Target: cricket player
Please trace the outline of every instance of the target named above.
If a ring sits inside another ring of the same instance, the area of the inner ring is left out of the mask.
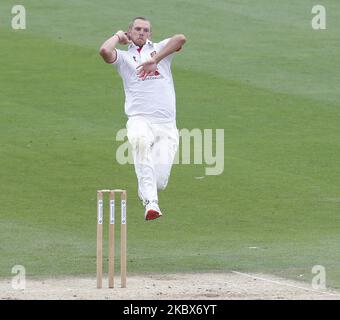
[[[101,45],[100,54],[105,62],[114,66],[122,79],[125,93],[125,112],[128,118],[126,126],[128,139],[131,145],[138,184],[138,195],[145,207],[144,216],[146,220],[152,220],[163,216],[158,203],[158,191],[166,188],[179,142],[178,132],[176,124],[176,102],[171,67],[171,63],[175,53],[179,51],[187,40],[184,35],[178,34],[157,43],[151,42],[151,22],[144,17],[136,17],[131,21],[127,32],[119,30]],[[116,48],[117,44],[127,45],[127,50],[120,50]]]

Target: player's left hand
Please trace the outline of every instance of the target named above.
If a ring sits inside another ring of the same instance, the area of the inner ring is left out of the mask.
[[[152,75],[156,72],[157,68],[157,63],[155,59],[153,58],[150,59],[140,64],[137,68],[138,71],[137,72],[138,77],[142,79],[143,80],[145,80],[147,76]]]

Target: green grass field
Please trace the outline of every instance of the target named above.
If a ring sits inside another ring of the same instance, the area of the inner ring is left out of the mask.
[[[340,79],[338,67],[340,63],[340,4],[332,0],[318,1],[327,8],[327,30],[316,31],[311,28],[311,9],[316,1],[238,0],[138,1],[96,1],[26,1],[27,30],[11,30],[13,0],[0,0],[0,277],[10,277],[13,265],[24,265],[29,276],[95,274],[96,220],[96,192],[97,188],[116,187],[128,189],[128,273],[224,271],[263,272],[311,282],[313,265],[325,266],[328,287],[340,288],[340,214],[340,129]],[[137,184],[133,165],[117,165],[114,152],[119,145],[115,140],[116,131],[125,127],[123,84],[114,69],[103,62],[98,54],[100,44],[115,31],[126,27],[131,18],[138,15],[147,15],[153,23],[153,38],[156,42],[176,33],[185,33],[188,44],[174,60],[173,67],[177,97],[177,128],[225,129],[225,169],[222,175],[195,179],[204,175],[205,165],[174,165],[167,191],[160,194],[160,203],[165,216],[149,224],[143,220],[144,211],[137,197]]]

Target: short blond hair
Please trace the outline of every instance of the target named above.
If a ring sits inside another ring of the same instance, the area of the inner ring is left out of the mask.
[[[133,26],[135,21],[137,20],[141,20],[146,21],[150,23],[150,32],[151,30],[151,23],[149,19],[143,16],[140,16],[133,18],[128,27],[128,30],[131,30]]]

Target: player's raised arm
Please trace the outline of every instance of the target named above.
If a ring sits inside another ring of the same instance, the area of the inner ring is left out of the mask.
[[[101,55],[105,62],[110,64],[114,62],[115,61],[117,57],[116,46],[118,43],[123,45],[128,44],[131,42],[128,38],[126,33],[121,30],[117,32],[111,37],[104,42],[100,48],[99,53]]]
[[[170,38],[170,39],[166,45],[157,53],[154,57],[157,63],[159,63],[162,59],[171,54],[175,52],[180,50],[185,43],[186,41],[186,37],[182,34],[177,34]]]
[[[186,41],[186,37],[182,34],[175,34],[168,42],[154,57],[149,60],[146,61],[138,66],[138,76],[143,79],[144,79],[149,75],[153,73],[157,68],[157,64],[163,59],[169,55],[177,51],[179,51]]]

